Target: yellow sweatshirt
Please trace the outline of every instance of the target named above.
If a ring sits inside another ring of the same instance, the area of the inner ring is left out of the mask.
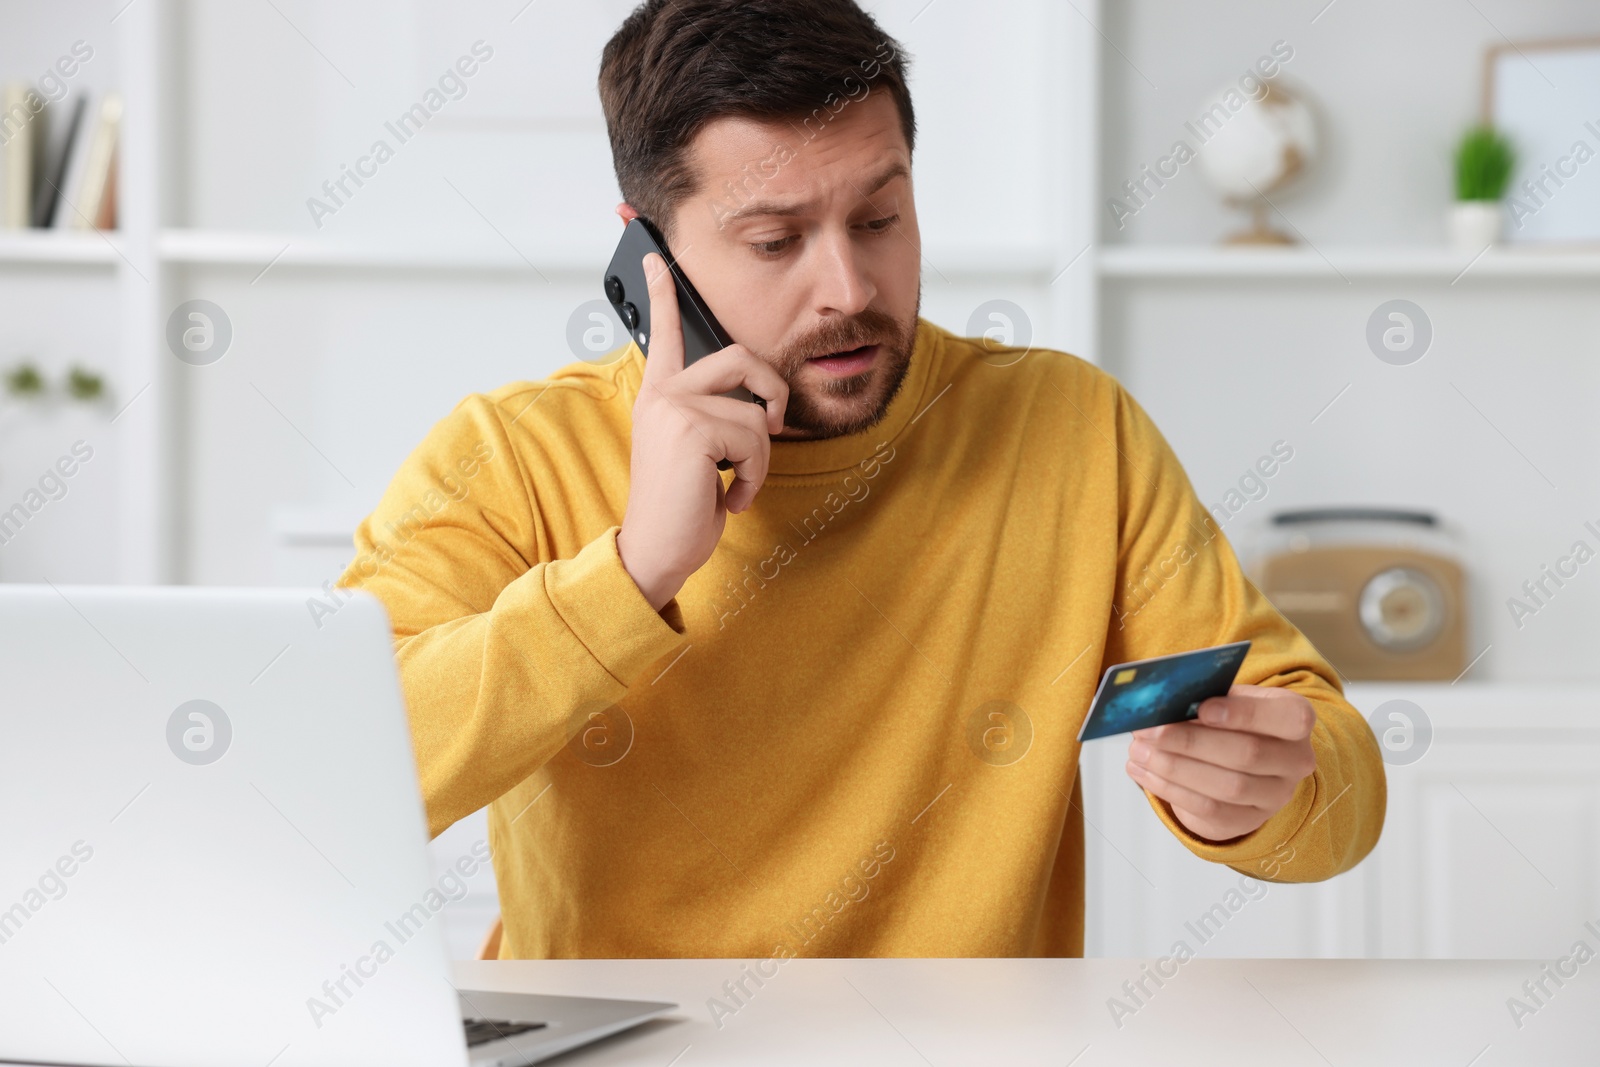
[[[1076,735],[1104,665],[1248,638],[1254,642],[1237,681],[1294,688],[1314,702],[1316,771],[1262,828],[1222,845],[1195,838],[1149,793],[1153,811],[1194,855],[1270,881],[1319,881],[1354,866],[1377,842],[1386,806],[1385,777],[1375,738],[1324,660],[1250,583],[1157,427],[1109,373],[1059,351],[995,353],[923,321],[906,381],[878,425],[855,436],[772,444],[771,472],[750,510],[731,516],[714,556],[658,615],[623,568],[616,545],[629,484],[631,411],[644,364],[637,347],[463,401],[415,449],[355,538],[357,556],[338,583],[371,591],[390,611],[431,835],[486,804],[504,925],[500,957],[1081,956],[1084,943],[1084,835]]]

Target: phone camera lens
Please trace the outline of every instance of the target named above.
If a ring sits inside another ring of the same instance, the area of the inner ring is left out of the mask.
[[[620,305],[620,315],[623,323],[628,330],[632,331],[636,329],[639,321],[638,310],[631,302],[625,302]]]
[[[609,300],[615,305],[621,304],[625,296],[625,290],[620,277],[613,275],[608,275],[605,280],[604,287]]]

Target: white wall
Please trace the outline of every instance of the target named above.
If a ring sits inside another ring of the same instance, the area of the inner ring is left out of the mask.
[[[1591,357],[1600,314],[1593,281],[1478,282],[1469,278],[1458,284],[1379,281],[1114,283],[1103,315],[1108,361],[1156,420],[1183,459],[1202,498],[1214,503],[1280,438],[1295,448],[1295,456],[1269,483],[1269,496],[1249,506],[1226,528],[1231,538],[1276,509],[1334,504],[1370,504],[1435,509],[1457,530],[1468,571],[1473,622],[1468,658],[1491,646],[1471,677],[1507,680],[1594,680],[1593,635],[1600,630],[1600,569],[1584,568],[1543,610],[1518,625],[1504,604],[1581,537],[1594,544],[1581,523],[1600,519],[1600,487],[1593,468],[1600,442],[1591,413],[1600,394],[1600,370]],[[1380,304],[1396,296],[1414,300],[1431,316],[1436,334],[1430,354],[1412,366],[1393,367],[1374,358],[1363,340],[1367,317]]]
[[[1408,0],[1400,4],[1381,0],[1294,0],[1239,0],[1225,4],[1188,4],[1163,0],[1126,0],[1106,5],[1103,30],[1115,47],[1102,52],[1106,90],[1099,212],[1107,242],[1208,243],[1240,227],[1242,216],[1221,206],[1195,167],[1189,166],[1118,231],[1103,201],[1146,164],[1165,154],[1191,121],[1277,40],[1287,42],[1295,56],[1281,67],[1285,86],[1307,90],[1318,115],[1323,150],[1301,186],[1272,198],[1312,244],[1439,244],[1445,239],[1443,212],[1452,194],[1451,159],[1456,138],[1479,114],[1484,49],[1510,41],[1600,34],[1600,9],[1578,0]]]
[[[1584,534],[1582,521],[1600,519],[1593,410],[1600,396],[1594,353],[1600,314],[1595,275],[1509,279],[1474,271],[1417,277],[1377,277],[1351,268],[1356,246],[1439,246],[1452,190],[1450,156],[1455,139],[1478,114],[1484,49],[1503,40],[1600,35],[1600,7],[1574,2],[1378,2],[1190,4],[1143,1],[1108,5],[1100,224],[1106,244],[1131,248],[1207,244],[1241,227],[1242,217],[1221,205],[1192,163],[1118,229],[1104,202],[1124,181],[1168,150],[1188,121],[1277,40],[1294,46],[1282,77],[1314,101],[1324,144],[1303,184],[1275,196],[1277,228],[1303,237],[1328,268],[1316,278],[1120,277],[1105,282],[1101,312],[1103,362],[1129,386],[1171,440],[1202,496],[1214,502],[1279,438],[1295,447],[1295,458],[1228,531],[1232,538],[1281,508],[1339,504],[1389,505],[1435,509],[1459,534],[1471,585],[1471,657],[1489,649],[1470,676],[1474,680],[1595,680],[1600,670],[1590,652],[1600,620],[1600,571],[1581,574],[1520,628],[1505,603]],[[1397,297],[1417,302],[1433,323],[1433,345],[1422,361],[1401,368],[1378,361],[1365,343],[1365,322],[1378,305]]]

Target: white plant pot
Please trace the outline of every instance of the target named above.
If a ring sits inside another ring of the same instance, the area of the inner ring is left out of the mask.
[[[1475,255],[1481,252],[1488,246],[1499,242],[1503,231],[1504,210],[1501,201],[1459,201],[1452,205],[1448,218],[1448,228],[1451,245],[1459,252]]]

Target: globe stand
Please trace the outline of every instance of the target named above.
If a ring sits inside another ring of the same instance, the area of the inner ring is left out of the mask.
[[[1231,235],[1225,238],[1223,244],[1230,246],[1290,246],[1298,243],[1293,237],[1275,230],[1269,224],[1268,205],[1264,198],[1257,198],[1249,205],[1252,215],[1250,228]]]

